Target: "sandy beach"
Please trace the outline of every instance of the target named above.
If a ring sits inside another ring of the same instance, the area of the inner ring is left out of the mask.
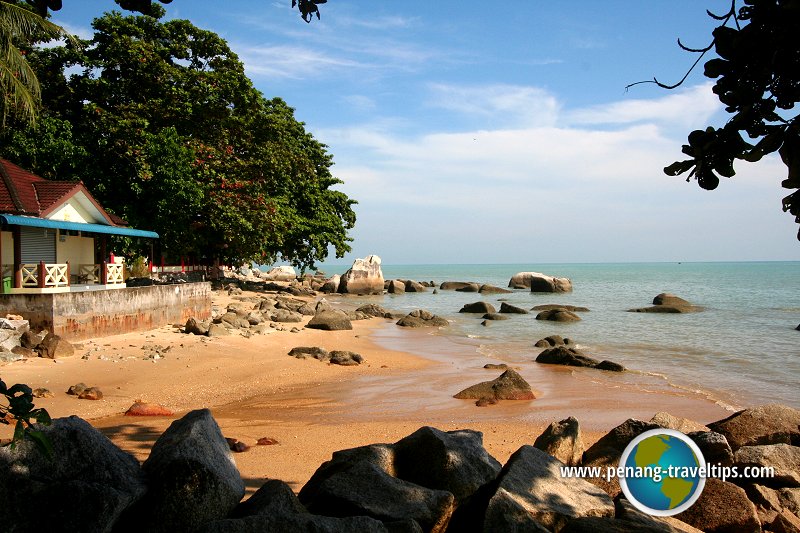
[[[121,448],[144,460],[157,436],[176,418],[195,408],[210,408],[226,437],[236,438],[252,447],[234,457],[250,493],[270,478],[282,479],[298,491],[321,463],[337,450],[378,442],[394,442],[427,424],[445,430],[469,428],[483,432],[486,449],[502,463],[523,444],[531,444],[549,423],[573,415],[581,422],[587,444],[629,417],[648,419],[659,410],[705,422],[727,417],[727,410],[697,395],[632,388],[624,381],[598,381],[590,370],[541,367],[526,375],[538,398],[532,401],[506,401],[490,407],[476,407],[473,401],[451,398],[461,388],[497,377],[500,372],[481,368],[489,360],[479,354],[450,358],[443,340],[433,338],[429,332],[403,330],[389,320],[379,318],[354,322],[352,331],[289,330],[292,326],[247,338],[238,334],[210,338],[184,334],[174,324],[150,331],[99,338],[77,344],[75,356],[58,360],[28,359],[1,368],[3,381],[48,388],[55,396],[36,400],[36,405],[46,408],[53,417],[76,415],[88,420]],[[286,355],[295,346],[319,346],[329,350],[349,350],[361,354],[366,361],[358,366],[341,367],[310,359],[300,360]],[[173,417],[134,417],[122,415],[137,400],[160,404],[175,412]],[[99,401],[81,400],[66,394],[68,387],[80,382],[101,388],[105,396]],[[224,292],[214,291],[214,305],[223,309],[233,299]],[[255,442],[264,436],[276,440],[278,444],[259,446]],[[10,437],[9,427],[0,427],[0,437]],[[243,298],[259,296],[245,292]]]

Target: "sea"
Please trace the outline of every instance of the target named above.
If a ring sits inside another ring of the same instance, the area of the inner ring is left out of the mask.
[[[422,356],[457,358],[462,356],[532,368],[541,349],[533,347],[536,341],[554,333],[571,339],[588,355],[599,360],[607,359],[622,364],[629,370],[624,379],[602,371],[592,371],[592,379],[627,380],[629,386],[697,394],[731,410],[766,403],[783,403],[800,409],[800,304],[800,262],[679,262],[671,263],[400,265],[382,265],[384,278],[434,282],[437,287],[444,281],[468,281],[505,287],[516,272],[531,271],[572,279],[572,293],[550,294],[516,290],[508,294],[478,294],[445,290],[366,297],[344,298],[351,305],[373,301],[398,314],[422,308],[449,320],[451,326],[428,332],[432,342],[414,344]],[[499,308],[502,301],[526,309],[542,304],[567,304],[589,308],[580,322],[558,323],[536,320],[536,311],[484,326],[479,315],[458,313],[464,304],[483,300]],[[704,309],[700,312],[681,314],[634,313],[628,309],[650,306],[655,296],[665,292],[675,294]],[[402,342],[402,328],[389,324],[375,334],[375,340],[389,348],[409,348]],[[326,265],[321,268],[330,274],[346,272],[347,265]]]

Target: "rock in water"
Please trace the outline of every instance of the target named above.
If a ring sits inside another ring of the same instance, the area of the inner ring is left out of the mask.
[[[47,457],[30,441],[21,441],[13,451],[8,447],[0,447],[0,528],[4,531],[86,531],[109,532],[117,525],[125,523],[122,513],[145,494],[146,488],[138,461],[132,456],[120,450],[104,436],[85,421],[75,416],[53,420],[51,426],[37,426],[49,439],[53,447],[52,457]]]
[[[444,327],[449,325],[449,322],[445,319],[436,315],[434,315],[427,311],[421,309],[413,311],[398,321],[396,325],[404,327]]]
[[[454,397],[460,399],[474,399],[479,400],[488,398],[498,400],[531,400],[536,398],[530,386],[517,372],[512,369],[508,369],[500,376],[494,380],[480,383],[467,388],[456,394]]]
[[[496,309],[488,302],[479,301],[472,303],[464,304],[458,313],[478,313],[482,314],[489,313],[495,313]]]
[[[376,255],[371,255],[363,259],[356,259],[351,267],[341,278],[338,290],[339,293],[360,294],[383,294],[384,280],[380,265],[382,260]]]
[[[536,272],[519,272],[510,279],[508,286],[512,288],[523,289],[530,289],[531,292],[546,292],[551,293],[572,292],[572,286],[571,280],[567,278],[559,278]]]
[[[555,309],[542,311],[535,316],[536,320],[543,320],[561,322],[569,322],[580,321],[581,319],[577,314],[562,308],[557,308]]]
[[[154,444],[149,457],[143,464],[143,469],[148,477],[148,493],[139,512],[141,530],[161,532],[190,531],[197,529],[203,523],[224,518],[235,508],[244,494],[244,484],[236,467],[227,443],[211,413],[207,408],[190,412],[182,418],[173,422]]]
[[[686,313],[702,311],[703,308],[692,304],[686,300],[675,295],[667,293],[661,293],[653,299],[653,307],[629,309],[630,312],[655,313]]]

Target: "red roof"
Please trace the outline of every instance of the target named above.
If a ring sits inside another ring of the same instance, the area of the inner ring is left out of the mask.
[[[43,218],[62,205],[78,192],[83,192],[111,225],[128,225],[120,217],[107,213],[91,195],[82,182],[64,182],[50,181],[35,175],[8,161],[0,158],[0,212],[17,215],[25,215]]]

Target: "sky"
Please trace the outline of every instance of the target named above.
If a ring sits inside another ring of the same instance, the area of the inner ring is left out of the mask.
[[[680,79],[697,57],[678,48],[677,39],[694,48],[709,44],[714,23],[705,12],[725,13],[730,0],[581,0],[508,2],[431,0],[375,1],[332,0],[321,6],[322,18],[306,25],[288,0],[175,0],[165,6],[168,19],[185,19],[224,38],[243,62],[248,75],[265,97],[282,97],[334,157],[333,173],[345,183],[336,187],[358,201],[351,253],[334,264],[377,253],[385,264],[800,260],[800,245],[793,217],[781,211],[781,199],[790,192],[779,187],[787,172],[777,156],[754,164],[736,163],[737,175],[709,193],[682,178],[665,176],[663,167],[682,158],[681,147],[691,130],[725,123],[726,115],[699,67],[677,90],[667,91],[652,84],[626,85],[655,77],[670,84]],[[84,38],[92,35],[91,19],[116,7],[112,0],[67,0],[52,20]]]

